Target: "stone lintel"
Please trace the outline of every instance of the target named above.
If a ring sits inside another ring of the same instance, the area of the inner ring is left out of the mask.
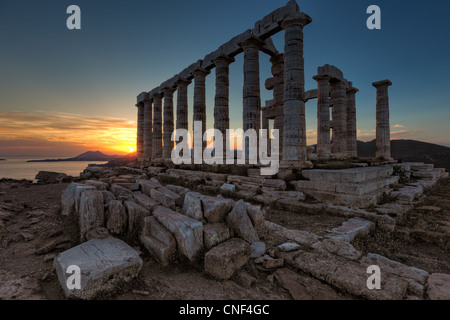
[[[191,73],[194,77],[198,75],[203,76],[201,75],[205,76],[211,73],[210,72],[210,71],[206,69],[201,67],[198,67],[191,72]]]
[[[284,18],[281,22],[281,27],[284,29],[290,26],[301,26],[302,28],[312,22],[312,18],[306,14],[302,12],[296,12],[292,14],[285,17]]]
[[[137,97],[137,103],[139,104],[141,102],[145,102],[143,101],[149,100],[149,94],[147,92],[144,92],[140,93]]]
[[[245,50],[246,47],[255,47],[259,49],[260,49],[264,46],[265,42],[259,38],[254,36],[255,35],[251,35],[251,36],[240,43],[238,44]]]
[[[158,93],[161,93],[160,87],[157,87],[153,89],[149,92],[148,93],[149,97],[153,98],[154,95]]]
[[[294,13],[299,12],[300,9],[298,5],[295,0],[291,0],[283,7],[277,9],[270,13],[260,20],[255,23],[253,31],[253,34],[264,40],[268,38],[282,30],[280,24],[284,17],[288,16]]]
[[[321,67],[318,67],[318,76],[322,75],[326,75],[331,77],[333,79],[343,81],[344,79],[343,72],[338,68],[332,65],[327,64]]]
[[[175,87],[167,86],[165,88],[164,86],[161,90],[164,94],[164,96],[167,96],[173,94],[176,90],[176,88]]]
[[[160,86],[161,90],[165,88],[175,87],[177,85],[175,84],[179,77],[179,75],[176,75],[171,78],[163,82]]]
[[[184,84],[189,85],[192,81],[185,78],[183,78],[179,77],[175,82],[175,84],[177,87],[181,84]]]
[[[187,79],[188,80],[192,80],[193,78],[192,71],[201,66],[202,64],[202,60],[198,60],[198,61],[192,64],[179,73],[178,77],[181,78]]]
[[[392,85],[392,82],[389,80],[381,80],[383,81],[373,82],[372,84],[375,88],[382,87],[387,87]]]
[[[313,90],[309,90],[305,92],[305,102],[312,99],[316,99],[318,96],[318,90],[316,89],[311,89]]]
[[[229,64],[235,62],[235,60],[234,58],[227,55],[221,54],[213,59],[212,58],[212,63],[215,65],[217,61],[224,61],[228,63]]]

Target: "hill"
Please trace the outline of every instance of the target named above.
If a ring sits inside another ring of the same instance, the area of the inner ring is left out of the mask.
[[[413,161],[429,163],[434,163],[436,168],[437,167],[445,168],[450,171],[450,148],[435,144],[412,140],[391,140],[391,154],[393,158],[402,161]],[[366,142],[358,141],[358,157],[374,157],[376,150],[376,140]]]
[[[29,160],[26,162],[50,162],[69,161],[110,161],[118,158],[119,156],[115,155],[111,156],[112,155],[107,155],[99,151],[88,151],[84,153],[72,158],[56,159],[34,160]]]

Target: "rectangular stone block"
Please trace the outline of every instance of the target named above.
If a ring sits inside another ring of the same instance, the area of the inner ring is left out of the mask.
[[[200,251],[203,247],[203,224],[198,221],[164,207],[158,205],[153,212],[153,216],[166,228],[174,235],[177,243],[178,252],[192,262],[196,259]]]
[[[214,247],[205,254],[204,262],[205,272],[219,279],[228,279],[232,277],[234,273],[247,263],[250,257],[250,245],[241,239],[234,238]]]
[[[158,183],[153,182],[148,180],[138,180],[137,182],[140,186],[140,190],[145,194],[149,196],[151,196],[151,190],[154,189],[161,187],[162,187],[162,185]]]
[[[133,192],[133,198],[136,202],[147,210],[151,212],[153,209],[155,207],[161,204],[157,201],[148,196],[147,195],[140,192]]]
[[[107,190],[108,184],[104,182],[95,180],[89,180],[85,181],[86,186],[87,185],[96,187],[97,190]]]
[[[352,218],[344,222],[341,226],[340,226],[331,230],[330,237],[337,238],[341,238],[346,241],[351,242],[357,236],[368,235],[370,231],[374,229],[374,223],[370,221],[364,219],[358,218]]]
[[[127,198],[132,196],[132,191],[128,189],[118,185],[114,184],[112,184],[110,188],[110,190],[117,198],[121,198],[122,197]]]
[[[59,282],[66,296],[71,297],[88,300],[96,298],[100,294],[113,292],[122,283],[129,282],[137,276],[143,264],[142,260],[136,251],[121,240],[114,238],[108,238],[104,239],[94,239],[61,253],[55,258],[54,263]],[[70,290],[67,286],[68,275],[67,272],[69,266],[79,266],[81,273],[81,289],[76,289]]]
[[[155,217],[148,216],[144,220],[144,226],[140,238],[141,241],[152,257],[165,267],[176,257],[177,248],[176,250],[176,240],[168,230],[163,226],[159,223]]]
[[[75,211],[78,212],[79,212],[80,202],[81,197],[82,193],[83,193],[88,190],[95,190],[97,189],[93,186],[80,185],[75,187]]]
[[[124,202],[124,203],[128,216],[128,235],[135,235],[139,234],[142,230],[145,217],[151,215],[151,211],[150,211],[134,201],[128,200]]]
[[[71,183],[64,191],[61,197],[61,214],[65,216],[68,216],[76,212],[76,208],[75,204],[76,204],[75,192],[77,187],[82,185],[83,184],[75,183]]]
[[[80,235],[80,239],[83,241],[87,233],[91,230],[104,225],[105,218],[104,209],[104,204],[102,191],[96,190],[87,190],[81,194],[79,216]]]
[[[151,198],[155,200],[164,206],[173,210],[176,210],[176,204],[174,198],[173,198],[165,193],[161,192],[156,189],[152,189],[151,188],[150,193]]]
[[[224,223],[209,223],[204,225],[203,230],[204,245],[206,249],[210,249],[215,246],[228,240],[232,237],[232,232],[230,228]]]

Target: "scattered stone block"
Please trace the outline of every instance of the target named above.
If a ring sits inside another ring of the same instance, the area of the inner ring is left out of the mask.
[[[153,216],[167,229],[173,234],[176,240],[178,252],[192,262],[196,259],[200,251],[203,247],[203,224],[196,220],[161,206],[157,206],[153,212]]]
[[[236,190],[236,186],[233,184],[224,183],[220,188],[222,190],[231,192],[235,192]]]
[[[112,192],[105,190],[103,190],[101,191],[103,195],[104,203],[105,206],[110,202],[114,200],[116,200],[116,198]]]
[[[450,275],[448,274],[433,273],[429,277],[426,291],[427,295],[430,300],[450,300]]]
[[[108,186],[108,184],[104,182],[96,180],[88,180],[84,182],[86,183],[85,184],[90,186],[94,186],[97,190],[107,190]]]
[[[237,273],[237,281],[242,287],[246,288],[250,288],[256,283],[256,279],[246,272],[242,271]]]
[[[178,194],[165,187],[161,187],[157,188],[157,190],[162,193],[167,197],[171,197],[177,206],[182,206],[183,204],[183,198]]]
[[[101,239],[103,240],[96,239],[83,243],[60,254],[55,258],[54,263],[59,282],[66,296],[88,300],[96,298],[99,294],[113,292],[117,287],[123,283],[129,282],[137,276],[143,264],[142,260],[136,251],[121,240],[114,238]],[[81,289],[77,289],[69,290],[66,284],[69,276],[66,272],[70,265],[75,265],[79,267],[81,271]]]
[[[133,192],[133,198],[135,201],[137,203],[143,207],[147,210],[151,212],[153,209],[155,207],[161,204],[157,201],[148,196],[147,195],[140,192]]]
[[[332,229],[331,233],[329,237],[341,238],[346,241],[349,242],[353,241],[356,236],[367,236],[374,227],[374,223],[360,218],[352,218],[344,222],[340,227]]]
[[[324,239],[323,241],[317,242],[311,246],[312,248],[324,252],[328,252],[348,259],[353,260],[359,260],[362,255],[362,252],[356,249],[348,242],[341,239]]]
[[[124,187],[120,186],[116,184],[112,184],[110,188],[110,190],[118,199],[122,198],[123,199],[131,198],[131,197],[133,193],[132,191]]]
[[[284,263],[284,259],[282,258],[276,258],[278,259],[273,259],[265,260],[263,264],[264,268],[269,269],[274,269],[283,267]]]
[[[258,234],[258,235],[262,235],[264,234],[266,229],[265,227],[265,223],[264,214],[260,206],[254,205],[247,203],[246,204],[247,213],[254,227]]]
[[[265,243],[261,241],[258,241],[251,244],[251,253],[250,258],[257,258],[264,255],[266,251],[266,247]]]
[[[249,243],[252,243],[260,240],[257,233],[253,226],[251,221],[248,215],[245,203],[241,200],[236,203],[236,204],[231,212],[227,215],[226,220],[229,226],[235,231],[237,235],[245,240]]]
[[[61,210],[61,214],[65,216],[68,216],[74,213],[76,209],[75,204],[76,203],[75,198],[75,193],[76,189],[78,186],[82,186],[82,184],[76,183],[70,183],[64,191],[61,197],[61,203],[62,207]]]
[[[157,201],[162,205],[173,210],[176,210],[176,206],[175,201],[172,197],[166,194],[155,189],[151,189],[150,192],[150,197]]]
[[[184,199],[185,196],[190,190],[186,188],[180,186],[172,185],[167,185],[166,188],[176,193],[181,197]]]
[[[158,261],[161,265],[166,266],[176,257],[177,250],[176,245],[176,241],[172,234],[153,217],[149,216],[144,219],[144,225],[143,230],[141,234],[140,239],[144,246],[148,251],[153,258]]]
[[[203,219],[203,215],[202,200],[205,196],[199,193],[195,192],[188,192],[185,196],[184,200],[183,211],[184,214],[192,218],[200,221]]]
[[[135,181],[139,184],[140,188],[141,191],[148,196],[151,196],[151,190],[161,187],[162,187],[162,185],[158,183],[153,182],[148,180],[137,180],[139,181]]]
[[[245,240],[234,238],[214,247],[205,254],[204,263],[206,273],[220,279],[228,279],[232,277],[234,273],[247,263],[250,257],[250,246]]]
[[[203,215],[209,224],[210,223],[220,222],[224,221],[227,214],[231,209],[230,201],[221,197],[215,197],[207,196],[202,198],[201,199],[203,211]]]
[[[95,190],[97,189],[93,186],[80,185],[75,187],[75,211],[78,213],[80,209],[80,204],[81,196],[85,191],[90,190]]]
[[[104,205],[103,196],[102,192],[94,188],[94,190],[86,190],[81,194],[79,216],[80,232],[81,240],[84,240],[85,236],[90,230],[100,226],[104,226]]]
[[[151,212],[145,208],[134,201],[129,200],[124,202],[124,205],[128,214],[128,235],[135,235],[143,229],[143,224],[145,217],[151,215]]]
[[[108,229],[112,234],[117,235],[123,235],[125,230],[127,226],[127,214],[124,206],[121,200],[112,200],[108,205],[106,217],[106,225]]]
[[[232,237],[232,232],[230,228],[224,223],[211,223],[213,224],[208,223],[203,226],[203,235],[204,245],[206,249],[210,249],[215,246],[228,240]]]

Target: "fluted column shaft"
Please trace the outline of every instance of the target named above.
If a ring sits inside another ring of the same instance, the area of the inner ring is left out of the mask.
[[[388,87],[393,84],[391,81],[387,80],[376,82],[372,84],[377,90],[376,113],[376,157],[381,159],[390,160],[391,158],[390,130],[389,102],[388,91]]]
[[[347,140],[346,123],[347,119],[346,112],[346,92],[345,85],[343,81],[335,81],[331,83],[331,102],[333,106],[332,111],[332,124],[333,134],[331,148],[332,156],[336,158],[342,159],[347,158]]]
[[[150,99],[146,100],[144,100],[144,131],[143,136],[144,134],[143,141],[143,158],[147,161],[151,161],[152,155],[152,125],[153,127],[152,120],[152,107],[153,101]]]
[[[171,87],[167,87],[162,89],[164,96],[164,117],[163,122],[164,120],[163,133],[163,159],[167,160],[171,159],[171,152],[174,146],[174,142],[171,140],[172,134],[174,130],[174,112],[173,99],[173,95],[176,89]]]
[[[329,86],[330,77],[326,76],[316,76],[312,77],[318,82],[318,90],[317,97],[318,95],[317,106],[317,154],[319,159],[325,159],[331,156],[330,124],[330,84]]]
[[[206,130],[206,97],[205,88],[206,76],[211,72],[207,70],[202,68],[198,68],[191,73],[194,77],[194,92],[193,115],[193,121],[202,121],[202,137]],[[206,142],[202,140],[202,150],[206,149]],[[195,149],[195,143],[194,146]]]
[[[298,12],[285,18],[281,25],[285,32],[284,75],[284,124],[283,133],[284,137],[283,142],[283,161],[298,161],[307,159],[306,130],[304,93],[304,70],[303,47],[303,27],[310,23],[312,19],[304,13]]]
[[[188,130],[188,85],[192,82],[185,79],[181,79],[176,82],[177,88],[177,112],[176,125],[176,129],[184,129]]]
[[[347,117],[347,147],[348,157],[353,158],[357,157],[357,130],[356,107],[356,94],[359,90],[351,86],[347,90],[346,95]]]
[[[137,147],[136,145],[137,157],[138,159],[142,159],[143,155],[144,139],[144,103],[140,103],[135,106],[138,108],[137,123]]]
[[[214,112],[214,128],[219,130],[222,134],[223,138],[222,144],[223,148],[223,157],[226,158],[226,152],[229,148],[229,145],[227,145],[226,133],[230,126],[229,113],[229,64],[235,61],[233,58],[226,56],[221,56],[213,61],[215,65],[216,85],[215,101]]]
[[[158,93],[153,95],[154,107],[153,118],[152,151],[152,159],[158,159],[158,160],[162,159],[162,99],[163,95]]]

